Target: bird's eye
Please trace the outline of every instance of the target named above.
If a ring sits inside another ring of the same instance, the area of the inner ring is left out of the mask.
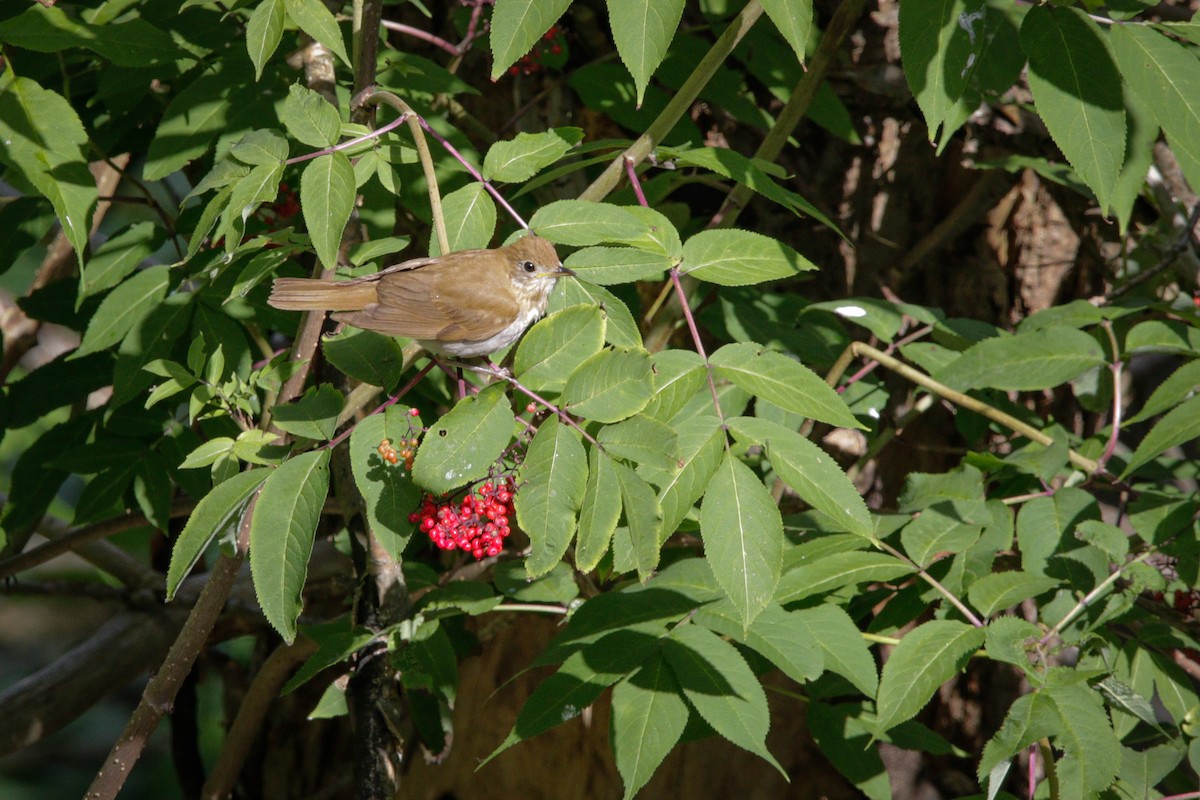
[[[520,264],[521,268],[527,273],[533,274],[536,270],[536,265],[531,261],[526,260]]]

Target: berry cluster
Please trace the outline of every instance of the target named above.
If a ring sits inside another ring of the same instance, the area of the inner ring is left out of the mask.
[[[523,75],[528,76],[549,68],[561,69],[566,63],[565,37],[561,28],[557,25],[552,25],[542,37],[541,41],[528,53],[520,58],[516,64],[510,67],[508,71],[510,75]]]
[[[510,476],[494,483],[489,481],[469,492],[459,501],[447,500],[437,503],[431,495],[425,494],[420,510],[409,515],[409,521],[418,524],[438,548],[445,550],[462,550],[480,560],[487,556],[496,556],[502,551],[504,539],[511,534],[509,520],[513,512],[513,497],[514,485]]]
[[[395,465],[403,461],[406,470],[411,472],[415,453],[419,440],[415,437],[399,440],[400,450],[396,449],[391,440],[386,438],[382,440],[377,449],[381,457],[390,464]]]

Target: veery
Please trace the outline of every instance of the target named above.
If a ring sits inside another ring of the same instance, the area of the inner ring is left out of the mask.
[[[386,268],[374,274],[342,282],[297,278],[277,278],[267,303],[278,309],[334,311],[333,319],[383,334],[415,338],[428,350],[457,357],[486,356],[513,342],[546,311],[549,292],[558,278],[574,274],[563,267],[551,242],[530,234],[503,248],[456,251],[439,257],[416,258]]]

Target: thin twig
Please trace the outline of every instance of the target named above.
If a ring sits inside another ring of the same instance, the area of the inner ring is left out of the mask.
[[[977,616],[958,598],[917,563],[901,552],[884,541],[877,541],[878,546],[897,558],[903,560],[917,569],[918,575],[950,602],[974,627],[981,628],[985,626],[984,622]]]

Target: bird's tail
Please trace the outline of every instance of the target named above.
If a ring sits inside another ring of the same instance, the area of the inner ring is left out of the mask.
[[[374,285],[368,283],[350,282],[339,282],[302,278],[278,278],[274,280],[268,304],[275,308],[285,310],[298,310],[355,311],[363,309],[366,305],[376,302],[376,293]]]

